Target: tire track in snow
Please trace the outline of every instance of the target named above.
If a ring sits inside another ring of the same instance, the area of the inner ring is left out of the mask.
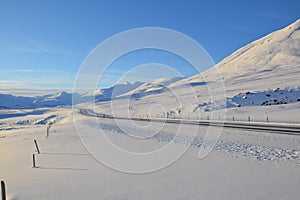
[[[226,153],[235,157],[245,157],[252,158],[258,161],[288,161],[296,164],[300,164],[300,148],[295,149],[279,147],[273,147],[254,144],[246,143],[240,143],[229,141],[218,140],[216,144],[213,149],[215,151],[221,151]],[[183,135],[180,135],[175,138],[175,134],[163,131],[161,131],[152,137],[148,139],[155,143],[161,143],[159,142],[167,143],[172,141],[175,143],[187,145],[191,145],[192,148],[200,148],[203,144],[206,147],[215,143],[212,141],[206,141],[204,144],[203,141],[204,141],[202,137],[195,137],[195,138]],[[127,135],[127,133],[121,129],[116,125],[111,124],[99,123],[99,128],[105,131],[105,130],[114,132],[114,133]],[[133,135],[142,137],[147,135],[147,131],[145,134],[145,129],[130,128],[130,135]]]

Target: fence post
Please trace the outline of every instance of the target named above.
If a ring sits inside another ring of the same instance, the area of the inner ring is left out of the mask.
[[[6,195],[5,182],[3,181],[1,181],[1,188],[2,196],[2,200],[6,200]]]
[[[248,120],[250,123],[250,116],[248,116]]]
[[[48,137],[49,136],[49,132],[50,126],[47,126],[47,132],[46,137]]]
[[[269,119],[267,115],[267,122],[269,122]]]
[[[33,154],[33,168],[35,168],[36,167],[35,154]]]
[[[34,140],[34,141],[38,154],[40,154],[40,151],[36,140]]]

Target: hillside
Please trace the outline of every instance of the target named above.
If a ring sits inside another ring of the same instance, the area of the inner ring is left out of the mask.
[[[118,97],[123,98],[129,97],[132,98],[138,98],[146,96],[153,94],[161,93],[161,92],[165,91],[168,86],[173,83],[183,79],[183,77],[170,77],[166,78],[160,78],[148,83],[145,83],[134,89],[129,92],[123,94]]]
[[[151,83],[144,84],[122,97],[130,98],[130,101],[114,101],[120,115],[126,115],[126,106],[132,108],[131,115],[141,116],[146,115],[153,115],[157,117],[176,116],[176,117],[191,116],[195,117],[204,112],[218,110],[225,108],[254,106],[258,106],[256,110],[264,110],[259,107],[282,104],[299,103],[300,95],[299,88],[300,84],[299,80],[300,74],[300,20],[297,21],[282,29],[274,32],[239,49],[210,69],[204,72],[191,77],[168,82],[166,85],[155,84],[162,80],[155,80]],[[98,111],[105,112],[112,112],[102,103]]]
[[[279,88],[293,87],[297,87],[300,85],[299,81],[300,73],[300,19],[290,25],[282,29],[269,34],[268,35],[249,44],[239,49],[214,66],[214,68],[218,69],[223,79],[228,95],[232,95],[236,92],[245,92],[248,90],[263,90]],[[201,74],[190,78],[189,81],[194,82],[201,80],[203,76],[208,80],[214,80],[214,74],[211,74],[211,69]]]

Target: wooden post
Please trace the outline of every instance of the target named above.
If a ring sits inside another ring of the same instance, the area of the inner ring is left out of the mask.
[[[33,168],[35,168],[36,167],[35,154],[33,154]]]
[[[47,136],[46,137],[50,136],[49,135],[50,129],[53,123],[54,122],[49,122],[47,126]]]
[[[50,136],[49,135],[49,131],[50,127],[48,125],[47,127],[47,132],[46,137]]]
[[[5,182],[3,181],[1,181],[1,188],[2,196],[2,200],[6,200],[6,195]]]
[[[36,147],[36,151],[37,149],[38,154],[40,154],[40,151],[36,140],[34,140],[35,145]]]

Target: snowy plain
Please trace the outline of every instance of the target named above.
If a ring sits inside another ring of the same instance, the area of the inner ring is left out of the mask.
[[[218,142],[213,151],[205,158],[201,160],[197,157],[199,146],[208,127],[199,127],[196,137],[191,147],[180,159],[170,166],[156,172],[141,174],[127,174],[108,168],[95,159],[84,147],[74,126],[71,109],[63,108],[53,112],[64,117],[54,123],[49,137],[45,139],[46,131],[46,125],[36,125],[18,126],[13,130],[1,130],[0,135],[0,152],[2,161],[0,166],[1,178],[6,181],[9,199],[298,199],[300,182],[300,137],[280,135],[270,133],[252,132],[240,130],[224,129]],[[165,125],[163,129],[156,137],[144,140],[136,140],[119,130],[114,121],[110,119],[104,119],[100,121],[91,120],[88,116],[77,116],[78,122],[88,138],[97,141],[97,135],[101,134],[100,129],[104,129],[114,143],[127,150],[140,152],[153,150],[165,145],[177,129],[176,125]],[[33,141],[35,138],[38,142],[42,153],[37,155],[37,168],[32,168],[32,154],[36,153]],[[133,131],[141,134],[148,131],[144,126]],[[190,140],[186,139],[178,141],[179,146],[183,145]],[[47,118],[46,113],[40,116]],[[133,130],[131,126],[127,130]]]

